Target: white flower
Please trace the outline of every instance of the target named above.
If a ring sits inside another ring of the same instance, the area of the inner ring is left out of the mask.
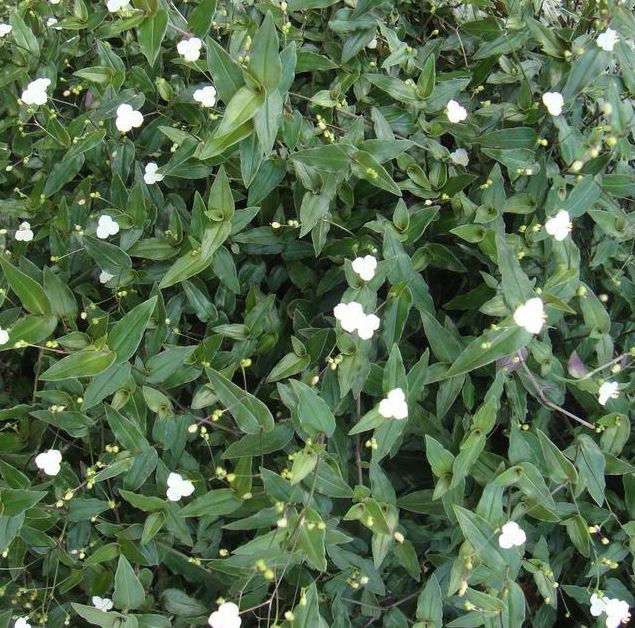
[[[459,165],[466,167],[469,163],[469,156],[466,150],[462,148],[459,148],[452,153],[451,152],[449,156],[451,160],[454,164]]]
[[[446,114],[449,121],[453,123],[457,123],[462,121],[467,118],[467,110],[463,107],[455,100],[450,100],[447,104],[446,110]]]
[[[58,22],[57,18],[53,17],[49,17],[46,22],[46,26],[49,27],[55,26],[54,25]]]
[[[368,49],[372,50],[376,49],[378,45],[378,41],[376,37],[374,37],[366,46]]]
[[[555,240],[562,241],[567,237],[572,230],[573,226],[570,220],[570,216],[566,210],[561,210],[553,217],[548,220],[545,224],[545,229],[548,234],[554,237]]]
[[[15,233],[15,239],[19,241],[29,242],[33,240],[34,232],[31,230],[30,223],[26,222],[22,222],[19,226]]]
[[[191,62],[199,60],[202,43],[200,39],[196,37],[181,40],[177,45],[177,52],[187,61]]]
[[[378,410],[381,415],[386,418],[393,418],[399,420],[407,418],[408,414],[408,408],[404,391],[400,387],[392,390],[387,394],[386,398],[381,400]]]
[[[0,23],[0,38],[4,37],[9,34],[12,30],[12,26],[8,24],[4,23]]]
[[[375,331],[379,329],[380,320],[375,314],[364,315],[366,316],[359,322],[357,329],[358,336],[362,339],[365,340],[371,339]]]
[[[28,622],[28,618],[26,617],[21,617],[17,619],[16,619],[14,624],[14,628],[31,628],[31,624]]]
[[[159,166],[154,162],[149,162],[145,167],[145,173],[143,177],[145,183],[149,185],[154,184],[163,180],[165,175],[157,173]]]
[[[115,276],[105,271],[102,271],[99,276],[99,281],[101,284],[105,284],[109,281]]]
[[[598,36],[596,42],[598,46],[605,51],[612,52],[616,43],[619,41],[619,37],[616,31],[608,27],[607,30]]]
[[[211,108],[216,104],[216,97],[217,93],[215,87],[211,85],[209,85],[202,88],[195,90],[193,94],[193,99],[198,102],[204,107]]]
[[[26,89],[22,92],[21,99],[24,104],[29,105],[44,105],[48,99],[47,90],[51,83],[51,80],[47,78],[39,78],[29,83]]]
[[[513,317],[515,323],[529,332],[533,334],[539,333],[543,326],[546,318],[544,311],[544,304],[540,298],[535,297],[530,299],[524,304],[515,309]]]
[[[591,604],[590,608],[590,612],[592,616],[597,617],[604,613],[606,609],[606,603],[608,600],[608,598],[603,596],[598,596],[595,592],[590,599]]]
[[[9,339],[9,335],[8,331],[0,326],[0,346],[8,343]]]
[[[49,3],[53,5],[55,5],[60,4],[61,0],[49,0]]]
[[[113,13],[126,8],[129,6],[129,0],[108,0],[106,4],[109,12]]]
[[[229,602],[225,602],[219,606],[218,610],[213,612],[208,619],[208,624],[213,628],[240,628],[241,624],[241,619],[239,615],[239,608],[235,603]]]
[[[35,459],[36,466],[40,469],[44,471],[45,474],[53,476],[57,475],[60,471],[61,467],[62,456],[59,450],[49,449],[48,451],[40,453]]]
[[[380,320],[375,314],[365,315],[361,304],[353,301],[347,304],[341,303],[334,308],[334,317],[339,320],[343,329],[348,332],[352,332],[357,331],[359,337],[365,340],[372,338],[374,332],[379,328]]]
[[[143,116],[141,112],[134,110],[132,106],[128,104],[121,104],[116,111],[117,118],[116,119],[116,128],[123,133],[130,131],[133,127],[135,128],[140,127],[143,123]]]
[[[101,215],[98,220],[98,225],[96,230],[96,234],[98,238],[102,239],[106,239],[110,236],[117,234],[119,231],[119,224],[115,221],[108,215]]]
[[[607,628],[616,628],[622,624],[627,624],[630,620],[630,609],[628,603],[624,601],[614,598],[606,600],[605,612],[607,616],[605,624]]]
[[[502,526],[501,533],[498,540],[500,548],[507,549],[515,546],[519,546],[524,544],[526,540],[526,534],[515,521],[510,521]]]
[[[369,281],[373,279],[377,266],[377,261],[375,257],[371,255],[367,255],[363,257],[358,257],[352,261],[352,265],[353,271],[359,275],[362,280]]]
[[[604,406],[610,399],[614,399],[618,397],[619,393],[618,388],[619,386],[617,382],[605,381],[600,387],[598,393],[598,402]]]
[[[559,116],[562,112],[562,110],[564,103],[563,95],[558,92],[547,92],[542,95],[542,100],[549,113],[554,116]]]
[[[189,480],[185,480],[179,473],[170,473],[167,479],[167,484],[168,488],[166,494],[169,501],[179,501],[182,497],[191,495],[194,491],[194,484]]]
[[[113,608],[113,603],[110,599],[97,596],[93,596],[91,600],[94,607],[101,611],[106,612]]]

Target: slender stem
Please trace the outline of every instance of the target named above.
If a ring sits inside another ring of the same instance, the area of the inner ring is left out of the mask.
[[[548,399],[544,394],[540,385],[536,380],[533,374],[528,367],[521,353],[519,351],[518,355],[521,361],[523,369],[532,383],[535,389],[537,395],[542,404],[566,416],[590,429],[595,430],[595,426],[587,421],[570,412]]]

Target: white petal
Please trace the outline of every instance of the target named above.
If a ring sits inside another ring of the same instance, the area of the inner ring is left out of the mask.
[[[380,415],[386,418],[391,418],[393,410],[392,409],[392,403],[387,399],[382,399],[379,404],[378,410]]]
[[[3,329],[0,326],[0,345],[3,345],[8,343],[9,339],[9,334],[7,330]]]
[[[169,501],[178,501],[181,499],[182,495],[180,488],[181,487],[171,487],[166,490],[166,495]]]

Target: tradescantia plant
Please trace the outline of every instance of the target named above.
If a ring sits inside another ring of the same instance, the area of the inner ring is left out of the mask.
[[[588,625],[614,627],[629,621],[635,548],[635,453],[629,424],[635,339],[633,253],[635,30],[632,1],[420,3],[385,0],[290,0],[283,2],[26,0],[0,8],[0,400],[0,626],[168,627],[498,627]]]

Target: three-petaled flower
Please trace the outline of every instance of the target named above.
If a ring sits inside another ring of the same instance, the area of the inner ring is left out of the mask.
[[[119,232],[119,224],[115,221],[108,215],[101,215],[98,220],[98,226],[97,224],[96,234],[99,239],[106,239],[110,236],[115,235]]]
[[[8,343],[9,339],[9,335],[8,331],[0,326],[0,345],[3,345]]]
[[[606,613],[605,624],[606,628],[617,628],[621,623],[625,624],[629,622],[631,617],[630,608],[627,602],[616,598],[612,598],[594,593],[590,599],[590,612],[592,616],[597,617]]]
[[[376,315],[372,314],[366,315],[363,311],[362,305],[357,302],[353,301],[347,304],[343,303],[338,304],[334,309],[334,315],[336,319],[340,321],[342,328],[349,333],[356,331],[360,338],[366,340],[372,338],[374,332],[379,328],[380,320]]]
[[[597,38],[596,42],[598,47],[607,52],[612,52],[616,43],[620,40],[617,32],[611,28],[607,28],[607,30],[600,34]]]
[[[446,110],[446,115],[449,121],[453,123],[458,123],[464,121],[467,117],[467,110],[456,101],[452,99],[447,103]]]
[[[22,93],[21,98],[22,102],[27,105],[33,105],[37,106],[46,104],[48,98],[47,89],[51,85],[51,80],[47,78],[39,78],[29,83],[26,88]]]
[[[241,624],[241,619],[239,613],[239,608],[235,603],[229,602],[225,602],[219,605],[218,611],[215,611],[209,616],[208,623],[212,628],[240,628]]]
[[[518,524],[513,521],[509,521],[502,526],[501,533],[498,539],[499,546],[504,549],[508,549],[515,546],[522,546],[526,541],[526,534]]]
[[[0,38],[2,38],[9,34],[12,30],[12,26],[8,24],[4,23],[0,23]]]
[[[20,223],[18,228],[15,233],[15,239],[19,241],[29,242],[33,240],[34,234],[29,223],[25,221],[25,222]]]
[[[181,40],[177,45],[177,52],[187,61],[192,62],[197,60],[200,58],[202,43],[201,39],[194,37]]]
[[[515,309],[513,317],[515,323],[530,333],[537,334],[541,331],[546,319],[543,302],[538,296],[530,299],[524,304]]]
[[[198,89],[193,92],[193,98],[196,102],[200,103],[203,107],[210,108],[215,106],[216,102],[217,91],[213,85],[209,85]]]
[[[564,104],[564,99],[561,93],[557,92],[547,92],[542,95],[542,100],[549,113],[554,116],[559,116],[562,112]]]
[[[55,476],[60,472],[61,466],[62,456],[60,451],[55,449],[50,449],[45,452],[38,454],[35,459],[35,463],[38,468],[44,471],[44,473],[51,476]]]
[[[119,131],[123,133],[129,132],[133,128],[139,128],[143,123],[143,114],[139,111],[134,109],[130,104],[125,103],[118,106],[116,113],[116,126]]]
[[[545,224],[545,229],[548,234],[554,237],[555,240],[562,241],[567,237],[572,230],[573,226],[569,214],[566,210],[561,210],[553,217],[547,220]]]
[[[448,155],[454,164],[459,165],[466,167],[469,163],[469,156],[467,152],[464,148],[459,148],[452,152]]]
[[[387,396],[380,402],[378,410],[380,415],[386,418],[393,418],[397,420],[402,420],[407,418],[408,414],[408,407],[404,391],[400,388],[396,388],[388,392]]]
[[[15,628],[31,628],[31,624],[28,621],[28,617],[19,617],[19,618],[15,620],[14,627]]]
[[[168,500],[173,501],[178,501],[183,497],[191,495],[194,491],[194,486],[192,482],[183,478],[180,474],[171,472],[167,479],[167,485],[168,487],[166,493]]]
[[[91,600],[94,607],[104,612],[107,612],[113,608],[113,604],[112,600],[98,596],[93,596]]]
[[[123,9],[127,9],[130,3],[130,0],[109,0],[106,2],[108,11],[113,13]]]
[[[611,399],[616,399],[619,395],[619,385],[617,382],[607,381],[599,386],[598,397],[598,402],[604,406]]]
[[[371,255],[367,255],[363,257],[358,257],[353,260],[352,265],[353,270],[363,281],[370,281],[374,277],[377,266],[377,261],[375,257]]]
[[[101,284],[105,284],[109,282],[109,281],[115,276],[105,271],[102,271],[99,276],[99,281]]]
[[[161,181],[164,179],[164,175],[159,173],[158,172],[159,166],[154,162],[149,162],[145,167],[145,172],[143,177],[145,184],[151,185]]]

